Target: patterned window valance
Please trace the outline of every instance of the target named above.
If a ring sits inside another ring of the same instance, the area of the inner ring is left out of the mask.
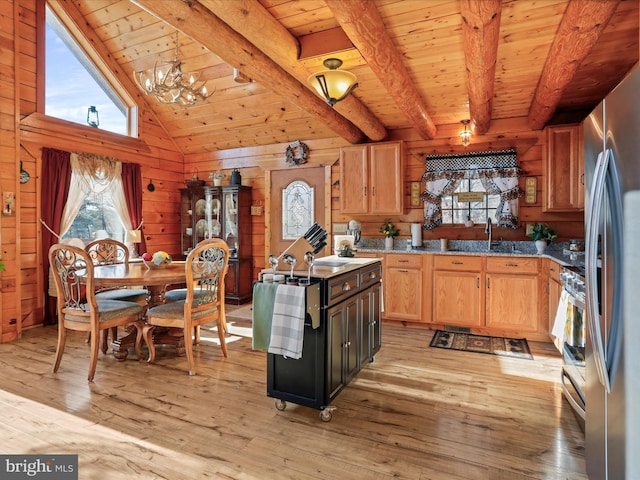
[[[487,193],[500,195],[500,202],[496,210],[496,220],[497,226],[513,228],[518,228],[518,198],[525,194],[518,184],[518,178],[525,175],[517,164],[517,158],[515,150],[510,150],[444,155],[430,155],[426,157],[426,166],[422,180],[425,184],[425,190],[420,196],[425,203],[424,210],[424,229],[433,229],[442,223],[441,200],[443,196],[451,195],[455,190],[463,178],[479,178]]]

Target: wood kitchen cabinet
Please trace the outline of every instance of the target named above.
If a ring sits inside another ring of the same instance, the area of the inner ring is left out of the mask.
[[[433,322],[440,324],[468,327],[481,327],[484,323],[484,276],[482,272],[482,265],[483,259],[479,256],[435,255],[433,266]]]
[[[422,279],[422,255],[416,254],[386,254],[384,262],[384,278],[383,282],[384,294],[384,319],[417,322],[423,322],[422,307],[423,286]]]
[[[541,285],[538,259],[521,257],[486,257],[486,314],[485,323],[486,327],[497,331],[514,332],[522,332],[522,336],[529,333],[538,331],[541,313]]]
[[[580,211],[584,209],[584,166],[582,150],[582,125],[563,125],[561,126],[553,126],[545,128],[546,146],[544,150],[543,167],[543,192],[542,211],[547,212],[565,212]]]
[[[328,348],[328,371],[329,400],[333,398],[352,378],[357,373],[359,366],[359,354],[358,350],[359,342],[358,334],[359,330],[360,296],[355,296],[342,303],[330,308],[327,312],[327,322],[329,343]]]
[[[402,142],[385,142],[373,144],[357,145],[340,148],[340,211],[344,214],[365,214],[386,215],[403,214],[403,147]]]

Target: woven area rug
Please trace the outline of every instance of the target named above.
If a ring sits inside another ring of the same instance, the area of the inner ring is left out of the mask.
[[[519,358],[529,359],[533,359],[526,338],[519,339],[487,336],[438,330],[436,330],[430,345],[431,347],[490,354]]]

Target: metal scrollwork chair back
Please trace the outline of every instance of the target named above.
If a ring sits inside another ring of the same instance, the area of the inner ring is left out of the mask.
[[[195,375],[195,364],[193,354],[193,343],[198,344],[200,339],[200,326],[215,321],[221,348],[224,356],[228,356],[225,338],[225,294],[224,280],[228,269],[229,251],[227,243],[221,239],[215,238],[202,241],[190,252],[185,262],[186,284],[186,296],[184,300],[168,302],[148,309],[142,335],[149,349],[149,363],[155,360],[155,347],[153,343],[153,332],[156,327],[179,328],[183,330],[185,350],[190,375]]]
[[[138,303],[97,298],[94,289],[93,261],[85,250],[65,244],[54,244],[49,251],[49,257],[55,283],[57,296],[58,338],[53,371],[57,373],[64,352],[67,329],[90,333],[90,356],[88,380],[93,382],[98,358],[100,333],[121,326],[125,327],[140,320],[144,308]]]

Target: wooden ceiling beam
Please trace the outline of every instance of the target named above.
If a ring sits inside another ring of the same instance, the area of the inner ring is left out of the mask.
[[[387,33],[383,20],[374,3],[369,0],[326,0],[326,3],[350,39],[362,55],[371,69],[385,87],[389,94],[422,138],[434,138],[436,134],[436,127],[428,113],[425,101],[415,87],[414,81],[405,65],[401,54]]]
[[[488,131],[491,123],[492,106],[494,91],[502,4],[501,0],[461,0],[460,4],[461,8],[463,43],[467,76],[467,85],[470,116],[477,134],[482,135]]]
[[[256,81],[273,91],[316,118],[338,135],[353,144],[365,142],[366,136],[354,124],[339,114],[260,50],[196,0],[183,1],[165,0],[131,0],[138,6],[200,43],[206,48]]]
[[[545,63],[528,115],[529,126],[533,129],[542,129],[552,117],[565,89],[571,82],[578,67],[594,46],[618,7],[620,0],[603,1],[599,0],[571,0],[562,19]]]
[[[261,5],[257,1],[245,0],[201,0],[202,5],[208,8],[217,17],[224,22],[263,52],[277,64],[286,69],[288,73],[313,92],[307,83],[307,79],[311,73],[299,60],[302,54],[302,47],[298,40]],[[387,130],[383,125],[356,96],[350,95],[334,106],[334,110],[350,121],[366,134],[368,138],[374,141],[379,141],[387,138]],[[348,48],[355,48],[340,28],[330,30],[331,42],[325,41],[325,45],[330,45],[337,48],[345,48],[348,41]]]

